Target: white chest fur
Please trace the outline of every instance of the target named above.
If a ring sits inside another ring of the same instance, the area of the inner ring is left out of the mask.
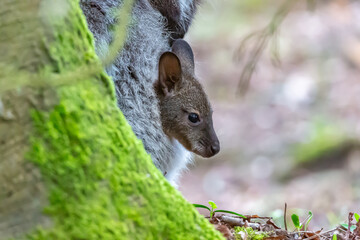
[[[187,169],[187,165],[192,162],[192,153],[185,149],[177,140],[173,139],[172,140],[173,147],[174,153],[173,158],[169,161],[171,161],[169,165],[169,170],[166,174],[166,177],[173,186],[177,187],[177,182],[180,175],[183,171]]]

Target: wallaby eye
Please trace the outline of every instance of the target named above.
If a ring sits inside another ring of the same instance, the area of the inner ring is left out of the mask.
[[[189,121],[193,123],[196,123],[200,121],[199,115],[195,113],[190,113],[188,116]]]

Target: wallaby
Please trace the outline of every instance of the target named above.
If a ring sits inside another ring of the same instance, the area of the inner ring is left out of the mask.
[[[212,116],[212,110],[206,94],[194,74],[194,59],[192,50],[186,41],[179,39],[174,42],[172,48],[172,52],[166,52],[161,55],[159,62],[159,74],[158,81],[154,84],[159,101],[159,105],[161,116],[161,120],[164,132],[170,137],[178,140],[186,149],[203,157],[210,157],[218,153],[220,149],[219,142],[213,127]]]
[[[155,165],[166,177],[172,184],[176,185],[177,177],[188,161],[190,154],[185,148],[205,157],[209,157],[215,154],[219,148],[212,126],[211,117],[211,109],[207,98],[201,86],[194,78],[194,62],[191,49],[186,43],[174,43],[172,50],[170,45],[174,37],[184,35],[190,23],[196,8],[196,0],[173,0],[169,1],[151,0],[135,0],[131,15],[131,22],[127,30],[127,38],[123,48],[114,61],[106,70],[114,81],[118,105],[131,126],[136,136],[142,140],[146,151],[150,154]],[[89,28],[94,35],[96,52],[100,57],[106,55],[113,38],[113,34],[111,30],[118,20],[114,12],[123,4],[123,0],[81,0],[80,5],[86,17]],[[173,16],[175,21],[169,23],[169,16]],[[175,9],[179,9],[171,14],[165,12],[171,12]],[[160,86],[162,92],[158,91]],[[177,13],[179,17],[174,17]]]

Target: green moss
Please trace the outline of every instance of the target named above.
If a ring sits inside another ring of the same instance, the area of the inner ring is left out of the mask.
[[[33,233],[29,239],[219,239],[220,237],[196,211],[191,205],[184,200],[178,192],[169,185],[158,170],[153,165],[150,158],[145,152],[141,143],[134,135],[110,96],[104,97],[105,89],[99,90],[99,81],[91,80],[69,87],[62,87],[58,92],[61,102],[49,113],[36,111],[32,112],[35,129],[32,140],[32,147],[28,158],[39,167],[50,191],[49,201],[50,205],[45,209],[45,213],[51,217],[55,223],[54,228]]]
[[[236,240],[241,240],[245,239],[242,237],[242,235],[248,240],[261,240],[269,236],[267,233],[259,231],[256,231],[254,230],[250,227],[244,228],[246,227],[240,227],[238,226],[234,228],[235,233],[234,235]]]
[[[49,204],[44,210],[44,214],[48,215],[53,222],[53,227],[48,229],[39,228],[28,235],[26,239],[78,239],[103,239],[223,239],[220,235],[165,179],[152,163],[141,142],[137,139],[116,105],[112,82],[101,72],[71,85],[62,86],[55,89],[58,101],[51,111],[32,110],[33,130],[30,141],[31,148],[26,158],[39,167],[49,193]],[[83,64],[97,61],[93,48],[93,44],[77,2],[68,1],[70,5],[67,17],[61,21],[57,19],[54,26],[55,38],[51,46],[47,48],[51,59],[52,71],[61,74]]]

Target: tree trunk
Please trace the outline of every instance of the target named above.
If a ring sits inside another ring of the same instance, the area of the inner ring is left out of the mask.
[[[77,1],[65,0],[1,0],[0,17],[0,217],[0,239],[145,239],[221,239],[220,235],[164,178],[154,166],[143,148],[141,141],[137,139],[116,105],[112,82],[103,71],[93,49],[93,40]]]

